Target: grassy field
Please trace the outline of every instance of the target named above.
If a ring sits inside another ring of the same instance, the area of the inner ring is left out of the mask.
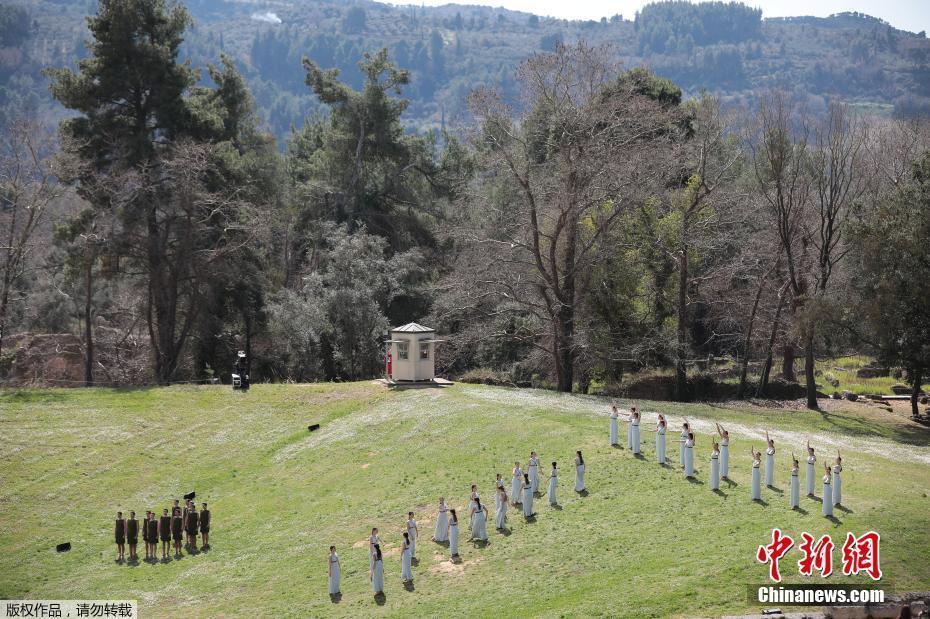
[[[373,384],[256,386],[246,395],[221,386],[125,390],[29,390],[0,392],[0,598],[139,599],[144,616],[423,616],[456,615],[510,617],[706,616],[750,610],[745,585],[765,583],[766,568],[753,559],[776,525],[798,540],[802,531],[832,534],[838,546],[847,532],[879,531],[882,536],[883,585],[891,592],[930,590],[930,431],[909,421],[905,408],[891,413],[846,402],[825,402],[825,412],[641,402],[644,410],[668,412],[676,429],[684,414],[698,427],[697,483],[688,483],[677,468],[659,468],[648,433],[644,460],[608,445],[607,400],[547,392],[460,385],[449,388],[391,391]],[[489,546],[480,549],[462,540],[462,563],[449,563],[446,549],[430,541],[435,503],[441,494],[463,509],[472,482],[490,502],[495,472],[508,476],[515,458],[525,462],[531,448],[563,466],[559,510],[538,499],[538,520],[529,523],[510,510],[508,534],[492,532]],[[211,551],[159,564],[117,565],[111,530],[115,511],[161,509],[191,488],[212,507]],[[801,451],[809,437],[824,456],[845,452],[844,504],[835,522],[820,517],[820,502],[802,498],[803,511],[789,512],[785,493],[790,449]],[[761,448],[763,429],[772,432],[778,447],[777,491],[764,490],[765,505],[749,501],[749,445]],[[731,485],[715,496],[707,487],[709,432],[715,419],[731,428]],[[398,541],[408,509],[416,510],[421,532],[413,591],[401,586]],[[369,586],[366,538],[371,526],[380,526],[386,545],[386,598],[377,604]],[[342,600],[333,604],[326,592],[326,558],[328,545],[336,544],[343,563]],[[576,449],[585,450],[589,497],[573,493],[571,458]],[[788,582],[807,581],[797,575],[795,549],[781,563]],[[73,551],[56,555],[54,544],[71,540]],[[320,432],[307,433],[307,423],[322,423]]]

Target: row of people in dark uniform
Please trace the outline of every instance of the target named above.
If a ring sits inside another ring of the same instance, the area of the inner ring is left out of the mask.
[[[159,540],[161,543],[161,557],[167,559],[172,546],[176,556],[180,556],[182,537],[186,535],[185,549],[197,552],[198,530],[201,536],[203,549],[208,549],[211,514],[206,503],[202,503],[202,509],[198,512],[193,501],[189,499],[183,509],[176,499],[170,513],[167,508],[163,510],[163,515],[157,518],[155,511],[147,511],[145,519],[141,521],[137,520],[135,512],[130,510],[128,519],[124,519],[122,511],[118,512],[115,524],[115,540],[118,550],[118,561],[125,561],[125,547],[128,542],[130,561],[138,561],[137,548],[140,529],[145,548],[145,561],[157,561]]]

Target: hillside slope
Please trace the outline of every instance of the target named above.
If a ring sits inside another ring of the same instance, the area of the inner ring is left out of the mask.
[[[678,468],[659,468],[648,432],[644,459],[608,445],[607,401],[597,398],[463,385],[450,388],[389,391],[375,383],[258,386],[245,395],[221,386],[126,390],[28,390],[0,392],[0,597],[138,599],[145,617],[192,616],[525,616],[706,616],[747,610],[745,584],[765,582],[766,568],[754,560],[755,551],[777,525],[798,539],[802,531],[831,534],[840,545],[847,532],[880,531],[885,587],[892,592],[930,589],[930,570],[924,550],[930,546],[930,502],[925,481],[930,477],[930,434],[906,419],[843,402],[849,409],[826,411],[742,410],[710,406],[641,402],[646,411],[665,410],[676,429],[685,413],[698,427],[697,483],[687,483]],[[455,508],[463,508],[472,482],[489,501],[496,471],[507,477],[515,459],[525,462],[531,449],[561,465],[558,510],[539,499],[535,523],[510,511],[508,533],[491,532],[490,545],[480,548],[461,540],[462,564],[449,563],[446,549],[429,541],[436,500],[443,494]],[[191,489],[213,509],[212,550],[154,565],[116,565],[111,529],[115,511],[158,509]],[[785,485],[790,450],[800,451],[809,437],[824,459],[844,450],[844,508],[833,523],[820,516],[820,502],[802,498],[802,511],[788,511]],[[777,491],[763,491],[764,504],[749,501],[749,446],[761,447],[764,428],[772,432],[778,447]],[[714,420],[732,429],[732,484],[716,495],[707,488],[709,436]],[[421,533],[413,592],[401,587],[398,541],[407,510],[416,510]],[[373,598],[367,577],[366,537],[372,526],[380,526],[386,549],[386,598],[380,607]],[[326,557],[329,544],[336,544],[343,563],[342,600],[334,605],[326,593]],[[571,456],[582,448],[588,464],[588,497],[572,493]],[[800,581],[793,555],[781,563],[788,582]],[[71,540],[73,551],[56,555],[54,544]],[[323,424],[319,432],[307,433],[311,421]],[[651,428],[655,415],[646,414],[644,428]]]

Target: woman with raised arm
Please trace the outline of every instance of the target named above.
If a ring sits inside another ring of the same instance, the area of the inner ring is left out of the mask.
[[[618,431],[618,424],[619,416],[617,407],[614,403],[611,408],[610,419],[610,445],[614,446],[619,444]]]
[[[774,461],[775,451],[774,440],[770,438],[768,433],[766,430],[766,439],[767,445],[765,465],[765,485],[770,488],[774,487],[774,467],[775,469]]]
[[[585,463],[583,459],[582,453],[579,449],[576,453],[577,455],[575,459],[576,472],[575,487],[575,491],[580,493],[586,490],[584,479],[585,469]]]
[[[458,549],[459,537],[459,533],[457,515],[455,509],[450,509],[450,519],[449,523],[448,536],[450,544],[450,550],[451,558],[455,559],[459,557]]]
[[[512,474],[511,493],[512,505],[516,506],[520,504],[522,496],[522,489],[523,475],[524,475],[519,462],[515,462]]]
[[[799,508],[799,462],[794,453],[792,451],[792,466],[790,474],[790,481],[789,504],[790,508],[795,509]]]
[[[504,529],[506,525],[506,515],[508,500],[505,489],[502,486],[497,489],[498,499],[495,520],[495,528],[499,530]]]
[[[487,541],[488,539],[486,526],[487,520],[487,509],[481,503],[479,498],[476,502],[473,515],[472,522],[471,536],[473,540]]]
[[[524,516],[527,518],[534,516],[533,507],[534,494],[532,484],[528,474],[524,474],[524,481],[521,485],[521,490],[523,497],[522,504]]]
[[[712,438],[712,448],[710,464],[710,486],[711,490],[719,490],[720,475],[719,458],[720,453],[719,448],[719,444]]]
[[[335,546],[330,546],[330,551],[328,563],[329,589],[329,595],[336,595],[340,593],[340,584],[341,570],[339,557],[337,555]]]
[[[808,439],[807,446],[807,450],[808,454],[806,472],[806,491],[808,496],[814,496],[815,492],[815,465],[816,461],[815,450],[810,444]]]
[[[833,470],[833,484],[832,488],[833,496],[833,503],[837,506],[841,505],[842,495],[841,475],[842,469],[842,459],[838,450],[837,452],[837,456]]]
[[[370,571],[370,580],[372,584],[372,588],[375,595],[383,593],[384,583],[384,579],[383,558],[381,549],[379,543],[372,546],[370,561],[371,566]]]
[[[549,478],[548,495],[548,499],[551,506],[557,505],[556,495],[558,474],[557,469],[557,463],[552,461],[552,467]]]
[[[666,465],[666,442],[667,422],[663,415],[659,413],[655,431],[656,435],[656,454],[658,463],[662,465]]]
[[[683,468],[685,465],[685,455],[686,449],[685,444],[691,431],[690,424],[685,420],[683,424],[679,442],[679,463]]]
[[[448,541],[448,508],[444,501],[444,497],[440,497],[439,502],[438,513],[433,540],[439,542],[444,542]]]
[[[720,474],[722,479],[728,480],[729,448],[729,435],[727,430],[718,423],[716,423],[717,432],[720,437]]]
[[[686,479],[694,478],[694,453],[695,437],[693,433],[689,432],[686,439],[678,441],[683,443],[684,453],[684,474]]]
[[[636,455],[640,454],[640,413],[635,405],[631,407],[631,412],[628,414],[620,414],[628,421],[628,446],[632,451]]]
[[[825,473],[822,478],[823,488],[822,515],[826,517],[830,517],[833,516],[833,501],[831,480],[832,476],[832,471],[828,462],[824,462],[824,467]]]
[[[751,453],[753,460],[752,467],[751,490],[751,496],[752,500],[761,501],[760,473],[761,459],[762,453],[755,450],[751,445]]]

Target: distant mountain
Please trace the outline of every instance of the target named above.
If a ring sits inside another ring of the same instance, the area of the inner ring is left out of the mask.
[[[183,50],[196,66],[216,61],[222,51],[236,58],[270,127],[281,140],[317,106],[305,85],[301,59],[306,56],[325,67],[338,67],[347,81],[357,85],[362,81],[356,65],[363,52],[387,47],[396,63],[412,71],[413,80],[405,94],[411,101],[407,119],[413,129],[422,130],[458,123],[464,116],[464,96],[478,85],[493,85],[509,96],[515,96],[514,68],[532,53],[552,49],[560,42],[583,40],[593,44],[611,44],[626,66],[645,65],[678,83],[688,94],[707,89],[733,104],[750,103],[760,91],[773,86],[789,87],[808,97],[812,109],[825,107],[827,98],[837,95],[880,113],[910,114],[930,111],[930,43],[925,34],[896,29],[879,19],[858,13],[844,13],[826,18],[807,17],[762,19],[760,11],[738,3],[664,2],[645,6],[638,15],[617,15],[597,21],[565,21],[497,8],[451,4],[434,8],[389,6],[368,0],[190,0],[186,3],[196,21]],[[53,119],[62,113],[48,97],[41,67],[66,64],[84,54],[83,41],[87,35],[83,17],[95,10],[96,0],[13,0],[0,7],[0,105],[26,104]]]

